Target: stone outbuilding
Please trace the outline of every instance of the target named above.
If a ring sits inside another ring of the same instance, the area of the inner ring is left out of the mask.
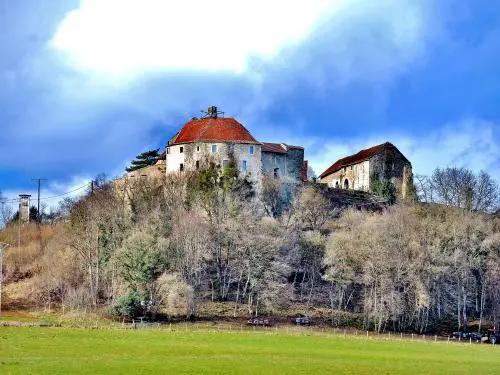
[[[262,169],[264,173],[272,174],[273,175],[292,182],[297,181],[304,180],[304,170],[307,172],[307,162],[304,161],[304,147],[289,145],[283,143],[279,144],[275,143],[262,143]],[[308,180],[306,175],[305,180]]]
[[[264,173],[270,173],[285,180],[302,181],[304,158],[304,151],[302,147],[280,144],[259,142],[253,136],[240,122],[233,118],[223,117],[223,113],[218,111],[217,107],[211,106],[203,118],[194,118],[185,124],[182,128],[168,143],[166,147],[166,170],[167,174],[203,169],[212,163],[224,168],[233,163],[240,173],[254,182],[259,182]]]
[[[413,185],[412,166],[410,162],[393,144],[388,142],[360,151],[353,155],[348,156],[338,160],[320,175],[320,182],[334,188],[357,190],[372,192],[375,181],[384,182],[390,182],[395,186],[399,196],[404,199],[409,196],[409,192]]]

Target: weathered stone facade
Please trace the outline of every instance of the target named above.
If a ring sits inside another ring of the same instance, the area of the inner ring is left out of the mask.
[[[304,150],[302,147],[286,145],[287,144],[274,144],[264,143],[262,153],[262,171],[266,174],[271,174],[285,181],[297,182],[303,180],[304,170]]]
[[[166,165],[166,160],[160,160],[153,165],[135,170],[136,171],[128,172],[126,173],[125,178],[132,180],[137,180],[145,178],[152,179],[162,179],[165,177]]]
[[[261,144],[253,144],[226,142],[195,142],[176,145],[167,146],[167,173],[179,173],[185,171],[193,171],[206,168],[212,163],[221,167],[225,167],[229,162],[233,162],[242,176],[246,176],[253,181],[259,181],[261,177]]]
[[[339,160],[324,172],[320,176],[320,182],[335,188],[358,190],[369,192],[373,192],[373,185],[375,181],[384,182],[390,182],[395,186],[398,196],[402,198],[407,198],[413,185],[412,168],[410,161],[391,143],[386,143],[361,151],[354,155],[349,156]]]
[[[331,187],[338,188],[355,190],[366,191],[366,192],[370,191],[370,161],[366,160],[357,164],[346,166],[333,173],[321,178],[320,182],[327,184]]]
[[[30,219],[30,201],[31,195],[27,194],[23,194],[19,195],[19,219],[21,223],[25,224],[29,223]]]

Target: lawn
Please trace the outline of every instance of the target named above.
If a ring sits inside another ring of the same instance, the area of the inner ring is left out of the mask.
[[[32,328],[0,327],[0,374],[80,374],[103,373],[128,374],[294,374],[493,374],[500,374],[500,346],[463,344],[440,342],[413,342],[409,341],[366,339],[359,337],[344,337],[323,333],[299,334],[254,332],[225,332],[150,330],[104,330],[57,328]]]

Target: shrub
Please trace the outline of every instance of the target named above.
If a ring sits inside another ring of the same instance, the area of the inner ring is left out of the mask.
[[[132,319],[143,315],[144,311],[143,307],[141,305],[141,299],[138,293],[134,291],[132,291],[127,294],[118,298],[115,304],[111,306],[111,313],[113,316]]]

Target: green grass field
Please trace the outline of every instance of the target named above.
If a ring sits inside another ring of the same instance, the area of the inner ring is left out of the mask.
[[[0,374],[83,374],[100,373],[133,374],[153,373],[158,374],[389,374],[500,374],[500,346],[460,344],[441,342],[417,342],[390,340],[364,339],[360,337],[343,337],[320,333],[302,335],[271,332],[225,332],[149,330],[102,330],[59,328],[13,328],[1,327],[0,332]]]

